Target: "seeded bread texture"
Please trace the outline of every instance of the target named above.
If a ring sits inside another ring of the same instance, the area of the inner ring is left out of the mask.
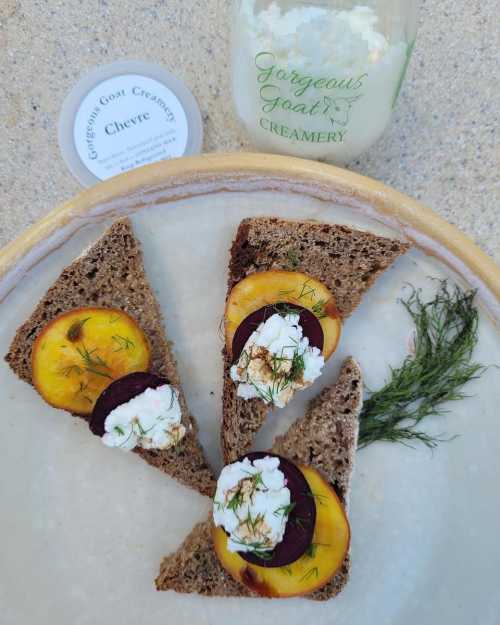
[[[310,465],[320,469],[335,489],[344,506],[348,507],[350,482],[353,470],[358,436],[359,423],[358,418],[362,404],[362,376],[359,366],[354,359],[349,358],[344,362],[335,385],[327,387],[315,398],[311,401],[306,415],[291,425],[285,435],[276,438],[273,447],[273,452],[288,458],[295,463]]]
[[[344,362],[337,382],[322,392],[318,398],[312,401],[305,416],[292,425],[284,435],[277,438],[271,451],[285,456],[296,462],[310,465],[320,470],[333,485],[344,505],[348,507],[350,487],[357,441],[358,419],[362,403],[362,378],[359,365],[350,357]],[[176,552],[163,559],[156,582],[157,590],[174,590],[181,593],[196,593],[208,596],[237,597],[256,597],[260,596],[234,580],[223,568],[215,553],[211,534],[212,522],[211,517],[206,521],[197,525]],[[306,597],[310,599],[320,601],[331,599],[343,589],[349,578],[351,557],[347,555],[340,569],[328,584]]]
[[[347,511],[349,507],[350,487],[354,466],[359,427],[359,416],[362,406],[363,382],[360,367],[352,357],[344,361],[336,385],[325,388],[310,404],[306,415],[294,423],[283,436],[277,437],[273,446],[272,451],[289,459],[298,464],[309,464],[321,471],[334,488]],[[350,556],[348,552],[339,571],[327,584],[310,595],[311,599],[321,601],[330,599],[337,595],[347,584],[350,574]]]
[[[311,221],[294,221],[268,217],[247,218],[241,222],[231,249],[227,297],[235,285],[250,274],[274,269],[296,271],[309,275],[325,284],[334,295],[338,311],[343,319],[347,318],[359,304],[363,295],[380,275],[401,255],[410,248],[406,243],[339,225],[318,223]],[[223,412],[221,434],[221,444],[224,462],[229,463],[251,450],[254,437],[265,421],[269,408],[262,400],[258,399],[248,401],[238,397],[236,386],[230,377],[230,361],[224,351]]]
[[[269,411],[269,406],[259,398],[244,400],[237,396],[237,387],[230,375],[231,362],[224,349],[223,405],[223,412],[221,436],[221,443],[224,462],[226,464],[236,461],[238,457],[248,452],[255,436],[263,424]]]
[[[166,378],[179,390],[179,399],[182,410],[182,421],[188,431],[182,442],[175,448],[167,450],[147,450],[140,448],[133,450],[151,465],[207,495],[212,495],[215,489],[215,481],[197,438],[197,427],[194,419],[189,413],[181,387],[175,361],[165,334],[161,312],[145,273],[140,245],[135,237],[129,219],[123,219],[114,223],[99,240],[64,270],[39,303],[30,318],[18,329],[5,358],[14,372],[23,380],[32,385],[31,355],[34,342],[42,329],[48,322],[63,313],[76,308],[91,306],[122,309],[134,318],[148,338],[151,349],[151,372]]]
[[[296,221],[267,217],[245,219],[241,223],[231,249],[231,256],[229,268],[228,294],[235,284],[251,273],[276,269],[303,272],[325,284],[334,295],[338,311],[343,319],[349,316],[359,304],[363,295],[383,272],[401,255],[409,249],[409,244],[340,225],[319,223],[311,221]]]
[[[237,582],[224,570],[215,554],[211,532],[212,528],[212,520],[208,520],[198,524],[187,537],[179,549],[173,554],[164,558],[160,568],[160,572],[155,581],[157,590],[173,590],[179,593],[195,593],[206,596],[233,597],[241,597],[258,596]]]

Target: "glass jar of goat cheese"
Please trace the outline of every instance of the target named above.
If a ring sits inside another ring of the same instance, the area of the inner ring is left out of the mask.
[[[368,148],[381,136],[389,121],[404,78],[416,35],[417,0],[260,0],[233,0],[232,49],[232,91],[236,113],[257,148],[269,152],[282,153],[331,162],[342,165],[354,159]]]

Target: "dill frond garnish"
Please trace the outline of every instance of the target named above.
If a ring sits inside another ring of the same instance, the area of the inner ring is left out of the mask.
[[[315,298],[316,293],[316,289],[310,286],[309,285],[310,280],[306,280],[303,284],[300,292],[298,296],[299,301],[303,298],[308,297],[312,300],[314,296]]]
[[[83,361],[85,371],[113,380],[113,377],[109,373],[99,370],[102,368],[110,370],[110,368],[104,360],[100,356],[96,354],[97,348],[95,348],[89,351],[82,342],[82,347],[77,347],[76,349]]]
[[[282,506],[274,510],[273,514],[278,517],[280,516],[284,517],[289,516],[292,511],[295,507],[296,503],[295,502],[291,502],[290,504]]]
[[[231,510],[236,513],[236,510],[240,507],[243,502],[243,496],[242,492],[238,488],[238,490],[227,504],[226,507],[229,510]]]
[[[319,570],[317,566],[310,569],[304,574],[300,580],[301,582],[309,579],[313,576],[319,577]]]
[[[279,296],[282,297],[286,296],[291,295],[295,292],[295,289],[291,289],[289,290],[279,290],[278,293]]]
[[[77,365],[73,364],[62,368],[60,372],[63,376],[68,377],[73,373],[77,375],[81,375],[82,371],[82,369]]]
[[[319,547],[330,547],[331,545],[329,544],[312,542],[309,546],[305,552],[306,556],[312,559],[315,558],[317,551]]]
[[[291,521],[298,527],[305,532],[306,526],[310,526],[311,522],[310,519],[304,518],[297,516]]]
[[[262,490],[267,490],[267,488],[263,480],[262,476],[262,472],[257,472],[259,473],[253,474],[252,480],[253,484],[253,489],[256,490],[260,487],[262,487]]]
[[[231,540],[236,544],[247,547],[249,552],[258,557],[264,560],[272,560],[274,556],[273,552],[266,550],[266,543],[262,541],[247,542],[243,540],[235,539],[233,536]]]
[[[78,390],[76,391],[75,396],[81,395],[84,400],[91,404],[93,404],[93,400],[87,395],[84,393],[87,391],[89,384],[84,382],[80,381]]]
[[[300,262],[297,251],[293,248],[289,248],[287,251],[286,255],[287,257],[287,261],[284,266],[287,269],[293,270],[297,268],[299,266]]]
[[[257,529],[264,519],[264,514],[257,514],[255,518],[253,518],[250,511],[249,511],[246,519],[242,523],[247,526],[248,530],[253,534],[255,534]]]
[[[321,319],[326,317],[325,307],[326,305],[326,300],[322,299],[320,299],[313,305],[311,309],[312,311],[318,319]]]
[[[289,377],[291,381],[296,381],[300,379],[305,369],[305,364],[304,355],[299,353],[297,350],[293,354]]]
[[[114,335],[111,337],[113,341],[117,346],[112,352],[118,352],[124,350],[128,350],[135,347],[135,343],[132,340],[125,336],[118,335]]]
[[[317,551],[317,547],[316,543],[312,542],[309,546],[305,552],[305,555],[310,558],[313,559],[315,556]]]
[[[311,491],[307,491],[305,494],[310,497],[314,499],[320,505],[325,505],[325,500],[326,502],[327,498],[325,495]]]
[[[458,285],[450,290],[446,280],[441,280],[434,299],[423,303],[420,290],[413,289],[409,297],[401,301],[415,323],[414,353],[407,356],[400,368],[391,369],[389,379],[385,386],[370,395],[364,404],[360,417],[359,448],[363,448],[376,441],[398,442],[406,445],[417,440],[430,448],[436,447],[439,442],[452,440],[447,438],[436,437],[421,430],[419,426],[426,417],[447,413],[442,407],[445,402],[460,400],[467,396],[461,389],[466,383],[481,376],[487,367],[473,361],[473,353],[478,341],[478,311],[474,305],[475,291],[464,291]]]
[[[279,302],[279,303],[271,305],[271,307],[275,312],[275,314],[279,314],[281,317],[285,317],[288,315],[300,315],[300,309],[293,305],[287,302]]]

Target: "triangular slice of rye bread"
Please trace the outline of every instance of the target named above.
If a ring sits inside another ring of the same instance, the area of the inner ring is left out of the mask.
[[[310,221],[293,221],[268,217],[247,218],[241,222],[231,249],[227,297],[235,285],[250,274],[274,269],[296,271],[309,275],[325,284],[334,295],[337,308],[343,320],[347,318],[359,304],[363,295],[380,275],[401,255],[409,249],[409,245],[403,242],[352,229],[342,225],[326,224]],[[263,424],[270,410],[269,405],[259,398],[248,400],[237,397],[237,387],[230,377],[231,360],[224,349],[223,398],[223,413],[221,429],[221,443],[224,462],[229,464],[250,450],[255,436]]]
[[[338,380],[335,384],[324,389],[318,397],[311,402],[306,415],[295,422],[284,435],[277,438],[271,450],[298,463],[307,464],[319,469],[334,487],[347,510],[349,501],[350,487],[354,464],[358,433],[358,419],[362,404],[362,377],[359,365],[349,357],[343,364]],[[212,522],[211,515],[208,520],[197,525],[176,552],[163,559],[156,582],[157,590],[174,590],[181,593],[196,593],[207,596],[240,597],[256,597],[260,596],[234,580],[222,567],[215,553],[211,536]],[[331,581],[322,588],[310,594],[308,598],[320,601],[332,598],[342,590],[349,579],[350,567],[350,558],[348,553],[340,569]]]
[[[179,445],[169,450],[147,450],[136,447],[135,452],[151,465],[206,495],[213,495],[215,487],[214,477],[206,461],[197,437],[197,426],[193,417],[189,414],[180,383],[175,361],[168,343],[159,306],[145,273],[140,245],[134,235],[131,223],[128,219],[121,219],[113,224],[100,239],[64,270],[39,303],[31,316],[18,330],[11,344],[6,360],[17,375],[32,385],[31,354],[34,341],[46,323],[64,312],[81,307],[105,307],[121,309],[133,317],[149,339],[151,350],[151,372],[164,377],[178,389],[182,413],[182,421],[188,432]]]

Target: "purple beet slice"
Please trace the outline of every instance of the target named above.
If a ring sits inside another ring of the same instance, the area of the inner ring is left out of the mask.
[[[277,545],[274,550],[269,552],[267,558],[261,558],[249,552],[237,552],[243,559],[250,563],[267,568],[287,566],[300,558],[308,549],[312,542],[316,519],[316,506],[313,494],[306,479],[298,467],[287,459],[275,454],[264,452],[254,452],[241,457],[240,462],[245,457],[252,461],[266,457],[277,457],[280,461],[279,468],[284,474],[287,480],[287,485],[291,493],[291,503],[295,504],[288,518],[284,535],[282,542]]]
[[[303,334],[308,337],[310,346],[316,347],[322,352],[324,344],[324,333],[318,318],[309,310],[303,307],[293,304],[283,303],[278,303],[263,307],[247,316],[238,327],[233,338],[232,348],[233,362],[237,362],[247,341],[260,324],[264,322],[274,314],[286,312],[297,312],[300,316],[299,322],[303,330]]]
[[[97,436],[102,437],[106,431],[104,425],[107,417],[114,409],[142,393],[148,388],[154,389],[169,383],[167,380],[153,374],[145,372],[135,372],[122,377],[111,383],[102,393],[99,397],[95,405],[89,424],[90,430]]]

